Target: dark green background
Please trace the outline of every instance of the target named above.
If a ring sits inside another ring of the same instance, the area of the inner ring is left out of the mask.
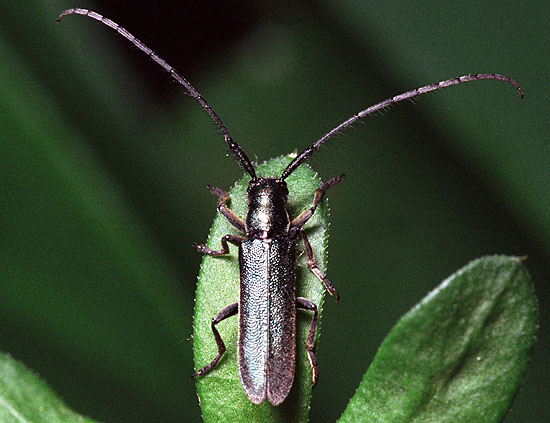
[[[546,422],[550,420],[549,355],[550,156],[549,127],[550,8],[546,2],[458,2],[274,1],[262,7],[241,1],[141,2],[6,0],[0,4],[0,350],[9,352],[39,373],[75,410],[106,422],[168,422],[201,420],[191,375],[193,368],[190,340],[194,289],[201,257],[190,244],[205,241],[215,210],[215,200],[205,188],[207,182],[228,189],[242,174],[207,115],[148,59],[111,31],[84,17],[69,17],[57,26],[54,19],[62,9],[76,6],[94,8],[119,22],[181,71],[207,99],[251,157],[261,160],[304,147],[357,111],[394,94],[445,78],[476,72],[500,72],[516,78],[527,94],[523,103],[510,85],[488,81],[455,87],[392,108],[331,140],[310,162],[325,180],[344,171],[348,179],[328,194],[332,209],[329,276],[343,297],[339,305],[327,301],[318,353],[321,377],[313,396],[311,421],[335,421],[353,393],[381,341],[397,319],[449,274],[478,256],[496,253],[526,255],[539,299],[541,327],[526,381],[506,422]]]

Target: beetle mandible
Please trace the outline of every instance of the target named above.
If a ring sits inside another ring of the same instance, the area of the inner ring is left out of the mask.
[[[58,23],[64,16],[75,14],[87,16],[112,28],[142,51],[165,70],[195,98],[216,124],[233,154],[251,178],[248,188],[248,210],[246,219],[239,218],[227,205],[230,196],[220,188],[208,186],[211,193],[218,197],[217,210],[245,236],[227,235],[221,238],[221,250],[213,250],[203,244],[194,244],[199,252],[213,256],[229,254],[228,242],[239,247],[240,291],[239,301],[225,307],[211,320],[211,328],[219,351],[211,362],[197,371],[193,376],[203,376],[217,365],[225,351],[225,345],[215,325],[228,317],[239,314],[238,355],[239,375],[243,389],[251,402],[259,404],[267,400],[274,405],[279,405],[285,400],[293,384],[295,367],[296,309],[303,309],[313,312],[305,346],[312,370],[312,384],[317,384],[318,372],[314,351],[314,343],[317,321],[317,306],[308,299],[296,296],[295,275],[297,239],[302,238],[308,267],[324,286],[328,293],[338,301],[339,297],[334,287],[317,266],[311,246],[303,227],[313,215],[326,190],[342,181],[344,175],[337,176],[324,183],[314,192],[312,206],[291,220],[287,211],[288,188],[285,179],[310,157],[325,141],[357,121],[398,102],[450,86],[477,80],[500,80],[513,85],[523,99],[523,91],[514,80],[501,74],[487,73],[467,75],[424,86],[387,99],[357,113],[324,135],[294,158],[279,177],[257,177],[253,165],[239,144],[234,141],[222,121],[203,98],[188,81],[154,52],[126,30],[111,20],[93,11],[80,8],[64,10],[57,19]]]

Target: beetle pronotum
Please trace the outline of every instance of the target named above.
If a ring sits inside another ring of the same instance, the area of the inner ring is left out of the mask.
[[[66,15],[76,14],[90,17],[112,28],[142,51],[165,70],[195,98],[217,125],[231,151],[251,178],[248,189],[248,210],[246,219],[241,218],[228,208],[229,195],[220,188],[209,186],[210,191],[218,197],[217,209],[230,223],[245,236],[227,235],[221,238],[221,250],[213,250],[202,244],[195,245],[199,252],[213,256],[229,254],[228,242],[239,247],[240,291],[239,301],[225,307],[211,320],[211,328],[217,345],[218,353],[211,362],[198,370],[193,376],[203,376],[217,365],[225,351],[225,345],[215,325],[228,317],[239,314],[238,363],[241,384],[248,398],[254,403],[259,404],[267,400],[274,405],[282,404],[292,387],[295,369],[296,337],[296,309],[312,310],[313,315],[305,345],[312,370],[312,383],[317,383],[318,371],[313,350],[317,319],[317,306],[308,299],[296,296],[295,287],[296,247],[298,239],[302,238],[309,268],[330,294],[339,299],[335,288],[318,267],[306,234],[303,227],[314,213],[326,190],[340,182],[344,175],[338,176],[321,185],[314,193],[312,206],[293,219],[289,217],[287,210],[288,189],[285,179],[310,157],[326,140],[355,122],[393,104],[439,89],[471,81],[492,79],[506,82],[514,86],[523,99],[524,95],[519,85],[512,79],[504,75],[489,73],[467,75],[424,86],[387,99],[357,113],[321,137],[294,158],[279,177],[258,177],[253,165],[239,144],[233,140],[223,122],[191,84],[154,52],[126,30],[111,20],[93,11],[74,7],[63,12],[58,16],[58,22]]]

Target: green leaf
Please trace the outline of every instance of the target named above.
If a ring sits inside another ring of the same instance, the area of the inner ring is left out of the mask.
[[[5,423],[31,423],[36,422],[61,423],[86,422],[93,423],[93,420],[81,416],[69,409],[43,381],[23,365],[7,355],[0,353],[0,422]]]
[[[248,400],[240,384],[237,367],[237,318],[230,318],[216,325],[228,349],[217,367],[203,377],[197,379],[197,386],[204,422],[230,421],[235,422],[307,422],[311,391],[311,371],[305,352],[304,343],[311,317],[310,313],[298,311],[297,330],[297,364],[294,385],[287,399],[280,406],[274,407],[267,402],[257,406]],[[236,247],[230,245],[231,255],[216,258],[205,256],[202,263],[197,290],[193,340],[196,367],[200,368],[212,361],[217,350],[210,326],[211,318],[223,307],[238,300],[239,277]],[[313,192],[321,185],[318,177],[308,166],[301,166],[287,180],[289,188],[289,213],[292,218],[312,205]],[[327,245],[328,209],[323,201],[305,228],[320,268],[325,272],[327,257]],[[304,254],[299,253],[297,265],[297,293],[317,304],[321,313],[323,301],[324,287],[307,268]],[[245,216],[247,207],[246,190],[250,177],[245,175],[230,191],[232,209],[240,216]],[[238,234],[221,215],[217,213],[207,243],[210,248],[219,249],[221,237],[229,233]],[[288,155],[271,160],[255,168],[258,175],[269,176],[279,175],[294,156]],[[298,250],[303,249],[300,241]]]
[[[516,257],[494,256],[474,261],[447,279],[401,319],[383,342],[373,362],[339,422],[469,422],[498,422],[503,419],[521,383],[533,342],[536,328],[536,303],[529,276]]]

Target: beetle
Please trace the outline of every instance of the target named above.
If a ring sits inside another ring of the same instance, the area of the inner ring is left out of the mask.
[[[297,243],[302,238],[308,268],[324,286],[329,294],[339,299],[336,289],[318,267],[304,227],[315,211],[327,190],[342,181],[344,174],[334,177],[315,190],[311,207],[291,220],[287,210],[288,190],[285,179],[307,160],[328,139],[359,120],[398,102],[454,85],[477,80],[499,80],[513,85],[523,99],[525,94],[514,80],[501,74],[487,73],[467,75],[424,86],[387,99],[357,113],[324,135],[303,151],[296,155],[280,176],[258,177],[253,164],[239,144],[234,141],[220,118],[189,82],[154,52],[126,30],[111,20],[91,10],[74,8],[63,11],[57,19],[58,23],[64,16],[75,14],[87,16],[112,28],[142,51],[165,70],[195,98],[216,124],[230,150],[251,178],[248,187],[248,211],[244,220],[228,207],[229,195],[224,190],[208,185],[209,190],[217,197],[217,209],[242,235],[225,235],[221,240],[221,249],[215,251],[204,244],[193,244],[199,252],[215,257],[229,253],[229,243],[237,246],[240,276],[240,293],[238,301],[223,308],[211,321],[211,327],[218,350],[213,360],[195,373],[193,377],[205,375],[218,364],[226,349],[216,325],[227,318],[239,314],[238,365],[241,384],[251,403],[260,404],[267,399],[272,405],[279,405],[285,400],[293,384],[295,368],[296,342],[296,310],[301,309],[311,311],[312,317],[305,345],[312,372],[312,385],[317,383],[318,371],[314,350],[314,342],[318,314],[317,305],[308,299],[296,296],[295,272]]]

